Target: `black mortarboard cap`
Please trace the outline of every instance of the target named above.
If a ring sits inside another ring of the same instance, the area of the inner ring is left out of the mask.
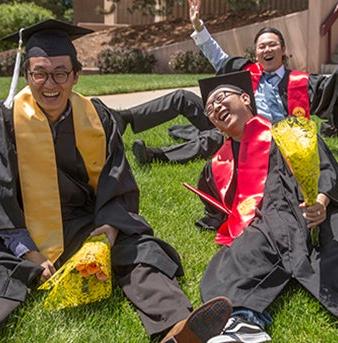
[[[32,57],[63,56],[63,55],[70,56],[73,65],[81,66],[77,59],[77,53],[72,41],[73,40],[92,32],[92,30],[70,24],[53,19],[49,19],[26,28],[22,28],[17,32],[2,38],[1,40],[18,42],[18,46],[16,58],[13,75],[8,96],[4,102],[5,107],[12,108],[14,98],[18,81],[20,69],[20,63],[22,51],[22,44],[26,49],[25,59]]]
[[[26,50],[26,58],[44,56],[53,56],[68,55],[76,59],[76,50],[71,41],[94,31],[89,29],[77,26],[53,19],[50,19],[45,21],[35,24],[22,30],[22,40]],[[19,42],[19,32],[3,37],[2,40]]]
[[[236,92],[242,92],[246,93],[250,96],[251,102],[251,106],[254,114],[256,114],[256,107],[251,78],[249,71],[241,71],[237,72],[229,73],[209,78],[199,80],[199,85],[202,97],[204,107],[205,107],[209,94],[218,88],[224,87],[225,86],[230,89]]]

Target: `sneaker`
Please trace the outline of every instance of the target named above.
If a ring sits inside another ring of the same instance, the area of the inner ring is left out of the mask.
[[[137,140],[133,143],[132,150],[132,151],[136,159],[139,164],[146,164],[151,162],[153,158],[153,155],[150,149],[146,147],[145,142],[142,140]]]
[[[188,318],[176,324],[168,333],[161,343],[204,343],[221,331],[225,324],[227,323],[232,311],[231,301],[224,297],[217,297],[205,303],[190,314]]]
[[[271,342],[271,337],[258,325],[249,322],[239,317],[231,317],[226,325],[220,335],[214,337],[207,341],[207,343],[225,343],[229,342],[244,343],[254,343]]]

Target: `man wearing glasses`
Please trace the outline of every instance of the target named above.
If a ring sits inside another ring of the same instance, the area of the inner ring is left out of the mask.
[[[97,99],[89,100],[71,90],[78,80],[81,68],[72,40],[92,31],[53,20],[48,20],[26,29],[21,33],[26,49],[24,67],[28,86],[18,93],[13,102],[9,99],[0,105],[0,155],[0,325],[24,299],[32,282],[40,276],[42,281],[49,279],[55,272],[81,245],[88,236],[105,234],[110,242],[114,274],[124,293],[137,309],[149,336],[163,336],[173,327],[164,342],[174,339],[182,343],[207,341],[226,321],[232,306],[224,297],[212,300],[193,312],[191,304],[179,286],[176,277],[183,274],[179,256],[170,245],[154,237],[152,228],[138,213],[139,191],[124,152],[122,141],[113,112]],[[217,318],[216,324],[209,320],[210,316]],[[18,40],[18,33],[8,38]]]
[[[232,342],[255,343],[270,342],[272,338],[264,331],[271,322],[271,317],[266,311],[292,278],[296,280],[305,288],[333,315],[338,316],[338,294],[337,287],[338,263],[337,163],[323,141],[319,139],[318,144],[320,163],[320,173],[318,185],[318,193],[315,204],[306,206],[298,184],[271,135],[271,122],[261,115],[255,115],[256,110],[249,72],[244,71],[199,81],[207,115],[216,128],[228,137],[213,159],[207,162],[200,179],[197,192],[191,187],[204,201],[208,210],[211,208],[221,215],[215,239],[220,248],[210,261],[201,282],[201,296],[203,301],[222,295],[229,297],[233,305],[233,312],[228,322],[220,333],[209,340],[208,343],[223,343]],[[314,247],[310,238],[310,230],[317,226],[320,233],[319,245]]]

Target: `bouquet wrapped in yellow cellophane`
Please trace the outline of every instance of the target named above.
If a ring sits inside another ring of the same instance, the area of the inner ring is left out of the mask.
[[[40,290],[50,290],[45,300],[44,305],[47,309],[54,310],[62,309],[68,307],[72,307],[97,301],[109,297],[112,291],[111,263],[110,250],[110,246],[107,237],[103,235],[89,237],[82,246],[52,277],[39,287]]]
[[[309,206],[315,204],[318,193],[318,183],[320,171],[320,163],[318,150],[317,131],[316,125],[312,120],[308,120],[303,117],[296,117],[292,116],[285,119],[273,125],[272,130],[272,135],[278,147],[291,170],[298,184],[303,195],[305,204]],[[311,228],[311,235],[312,243],[315,247],[319,243],[318,228]]]

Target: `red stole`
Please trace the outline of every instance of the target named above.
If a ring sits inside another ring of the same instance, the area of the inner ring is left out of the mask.
[[[310,104],[308,92],[308,86],[309,74],[307,73],[295,70],[292,70],[289,75],[289,78],[287,88],[288,110],[288,115],[301,116],[310,119]],[[263,67],[258,63],[253,63],[248,65],[243,69],[250,71],[251,76],[252,80],[252,86],[255,93],[258,87],[259,81],[263,73]]]
[[[259,116],[255,116],[245,125],[243,136],[241,140],[238,161],[238,166],[236,192],[232,204],[225,203],[225,197],[229,189],[234,172],[234,159],[231,144],[231,139],[228,139],[212,159],[212,171],[215,184],[224,205],[232,208],[231,213],[223,224],[219,227],[216,237],[217,244],[231,245],[234,239],[243,233],[244,229],[249,225],[254,218],[256,209],[260,204],[264,194],[264,187],[268,174],[269,160],[269,156],[271,141],[271,123],[266,119]]]

